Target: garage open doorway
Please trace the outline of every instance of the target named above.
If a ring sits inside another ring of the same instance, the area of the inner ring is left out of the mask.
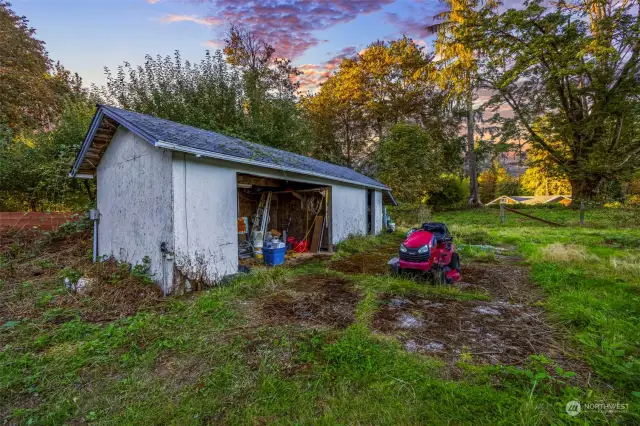
[[[331,251],[331,218],[330,211],[331,187],[297,181],[270,178],[242,173],[237,173],[238,253],[241,263],[259,263],[260,247],[274,240],[286,245],[286,259],[300,256],[305,253],[312,254]]]

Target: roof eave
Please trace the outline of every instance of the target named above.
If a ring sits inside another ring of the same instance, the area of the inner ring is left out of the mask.
[[[292,167],[278,166],[272,164],[251,159],[247,159],[239,157],[193,148],[159,140],[154,146],[167,149],[174,151],[182,152],[204,157],[251,165],[255,165],[266,168],[291,172],[317,177],[333,181],[338,181],[348,183],[354,185],[389,191],[391,189],[383,185],[373,185],[320,173],[303,170]]]
[[[71,178],[93,179],[93,175],[82,174],[78,174],[78,171],[84,160],[88,150],[92,143],[96,133],[104,116],[106,116],[114,120],[128,129],[152,145],[156,146],[157,140],[147,133],[129,121],[125,119],[120,115],[106,107],[102,105],[98,104],[98,108],[91,123],[89,130],[86,135],[82,145],[71,170],[69,174],[70,179]]]

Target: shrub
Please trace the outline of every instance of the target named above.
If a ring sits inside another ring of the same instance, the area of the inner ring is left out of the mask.
[[[455,175],[450,174],[441,176],[440,181],[439,189],[431,192],[428,195],[428,204],[437,208],[451,208],[460,207],[464,205],[469,196],[469,179],[462,179]]]
[[[423,224],[421,223],[428,222],[431,218],[431,210],[426,204],[401,204],[394,207],[389,207],[392,217],[396,224],[409,227]]]

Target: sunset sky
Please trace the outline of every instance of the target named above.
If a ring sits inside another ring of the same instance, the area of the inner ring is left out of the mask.
[[[125,61],[135,65],[143,63],[145,54],[168,55],[179,49],[184,59],[200,61],[206,49],[214,50],[220,47],[223,36],[230,22],[237,22],[255,31],[274,46],[278,57],[289,57],[305,74],[302,79],[306,88],[312,88],[335,68],[343,56],[356,54],[374,40],[393,40],[405,34],[431,50],[431,41],[423,29],[444,6],[437,0],[258,0],[250,1],[228,0],[11,0],[12,6],[17,14],[26,15],[37,32],[37,37],[45,41],[51,58],[62,62],[66,68],[80,74],[87,85],[94,83],[100,85],[105,83],[103,67],[114,69]]]

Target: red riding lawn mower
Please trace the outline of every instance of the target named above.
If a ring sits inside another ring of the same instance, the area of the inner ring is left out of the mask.
[[[406,240],[400,245],[399,258],[393,258],[389,263],[392,273],[399,274],[411,272],[429,276],[437,283],[452,283],[460,280],[460,261],[458,253],[455,253],[455,247],[452,236],[444,223],[430,222],[423,224],[420,229],[414,228],[408,232]]]

